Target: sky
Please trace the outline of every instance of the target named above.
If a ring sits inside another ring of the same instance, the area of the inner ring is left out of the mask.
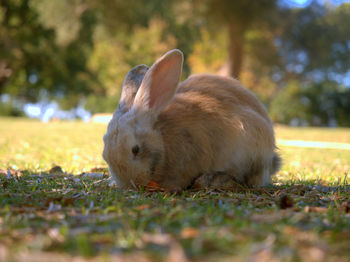
[[[286,0],[284,1],[288,4],[287,5],[300,7],[304,7],[308,5],[313,1],[311,0]],[[338,5],[344,2],[350,2],[350,0],[319,0],[317,1],[321,3],[330,2],[331,4]]]

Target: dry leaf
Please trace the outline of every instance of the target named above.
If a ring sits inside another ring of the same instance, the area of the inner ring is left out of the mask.
[[[341,205],[341,210],[342,210],[346,213],[350,213],[350,201],[346,201],[348,202],[343,202]]]
[[[159,184],[153,180],[151,180],[148,184],[147,186],[150,187],[160,188]]]
[[[53,166],[48,172],[51,174],[62,174],[64,173],[61,167],[59,166]]]
[[[165,190],[161,187],[160,186],[158,183],[153,180],[151,180],[147,185],[146,187],[145,185],[145,189],[150,192],[160,191],[164,191]]]
[[[306,206],[304,210],[307,213],[313,212],[320,213],[326,213],[328,212],[328,208],[324,207],[316,207]]]
[[[89,173],[90,172],[91,173],[108,173],[108,169],[106,168],[98,167],[97,167],[90,169]]]
[[[69,205],[73,205],[75,202],[75,198],[69,197],[65,197],[61,195],[60,196],[52,197],[46,199],[45,202],[45,206],[49,206],[52,203],[58,202],[63,205],[65,206]]]
[[[7,188],[9,184],[7,181],[5,181],[2,183],[2,187],[5,189],[7,189]]]
[[[135,209],[139,211],[150,208],[150,205],[148,204],[145,204],[141,205],[135,208]]]
[[[199,230],[195,228],[191,227],[186,227],[188,228],[184,228],[181,233],[181,237],[184,238],[194,238],[198,236],[199,234]]]
[[[279,205],[281,209],[285,209],[290,208],[294,206],[294,202],[292,198],[291,198],[287,195],[283,195],[280,197],[279,204],[281,205]]]

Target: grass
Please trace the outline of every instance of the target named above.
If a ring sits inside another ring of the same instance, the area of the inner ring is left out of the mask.
[[[234,192],[208,191],[190,191],[177,193],[119,190],[109,184],[106,166],[101,157],[102,138],[106,125],[72,122],[42,123],[31,120],[1,118],[0,126],[0,261],[69,261],[75,259],[94,261],[189,261],[299,261],[303,260],[318,261],[348,261],[350,257],[350,156],[349,151],[284,147],[279,148],[284,161],[283,169],[274,177],[274,185],[261,189],[244,189]],[[302,129],[278,127],[276,132],[279,139],[305,139],[338,142],[349,142],[350,129]],[[105,174],[97,177],[89,177],[90,172]],[[56,165],[61,167],[51,168]]]
[[[278,126],[274,128],[279,139],[300,140],[320,141],[331,142],[350,143],[350,135],[349,128],[326,128],[304,127],[289,127],[287,128],[283,126]]]

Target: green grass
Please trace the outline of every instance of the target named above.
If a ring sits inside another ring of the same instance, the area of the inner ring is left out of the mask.
[[[96,261],[110,261],[114,259],[133,261],[163,261],[167,259],[175,261],[243,261],[247,260],[266,261],[349,261],[350,254],[350,151],[340,150],[312,149],[281,147],[280,152],[284,160],[283,168],[274,178],[274,185],[261,189],[244,189],[234,192],[208,191],[190,191],[177,193],[119,190],[109,184],[106,166],[101,157],[103,145],[101,140],[107,126],[100,124],[72,122],[42,123],[30,120],[2,118],[0,125],[0,260],[9,261],[31,260],[36,261],[68,261],[74,257]],[[275,130],[279,139],[303,139],[340,142],[349,142],[350,129],[302,129],[279,127]],[[106,174],[98,178],[89,178],[83,172],[98,172]],[[63,172],[58,168],[50,170],[55,165],[62,167]]]
[[[331,142],[350,143],[350,128],[326,128],[304,127],[287,127],[278,125],[274,128],[278,138],[282,139],[297,140],[301,140],[320,141]]]

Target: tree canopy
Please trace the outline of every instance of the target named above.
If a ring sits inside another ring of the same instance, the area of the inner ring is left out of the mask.
[[[205,72],[217,73],[236,77],[246,86],[256,92],[269,108],[275,121],[289,123],[294,119],[304,119],[298,123],[326,125],[333,121],[342,125],[350,125],[350,119],[344,116],[349,114],[350,58],[350,3],[334,5],[313,1],[304,7],[286,5],[286,0],[159,0],[151,1],[127,0],[63,0],[59,1],[43,0],[0,0],[0,96],[5,94],[24,102],[35,102],[45,98],[58,100],[62,108],[71,108],[83,103],[90,112],[112,111],[116,107],[123,78],[130,68],[141,63],[149,65],[167,50],[174,48],[182,49],[185,55],[184,78],[192,73]],[[288,108],[288,104],[300,109],[294,113]]]

